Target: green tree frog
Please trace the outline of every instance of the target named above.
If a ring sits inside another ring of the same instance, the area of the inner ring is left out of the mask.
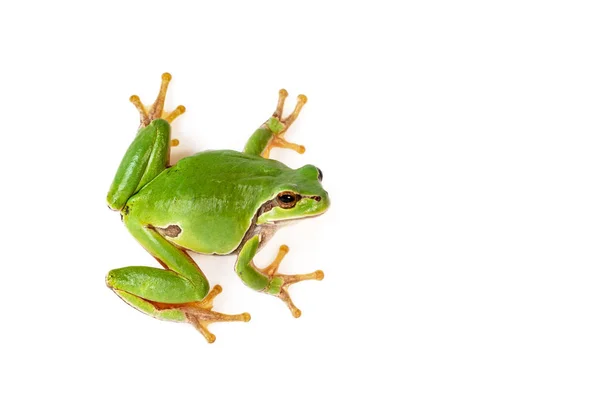
[[[127,229],[164,269],[142,266],[132,266],[111,270],[106,277],[107,286],[129,305],[153,317],[164,320],[191,323],[211,344],[216,338],[207,328],[209,323],[223,321],[250,321],[249,313],[230,315],[213,311],[213,300],[222,290],[219,284],[210,289],[208,280],[187,251],[212,255],[236,254],[235,271],[245,284],[254,290],[278,297],[286,303],[294,317],[302,315],[291,299],[287,288],[298,281],[323,279],[324,273],[319,270],[307,274],[287,275],[277,273],[280,263],[288,251],[288,246],[281,246],[275,260],[265,268],[259,268],[252,262],[255,255],[282,225],[288,222],[323,214],[331,204],[328,194],[322,186],[323,173],[313,164],[294,169],[268,157],[273,147],[289,148],[303,154],[305,147],[285,141],[284,134],[297,117],[307,99],[303,94],[299,96],[294,110],[286,119],[282,115],[287,92],[282,88],[274,114],[252,134],[242,152],[230,150],[204,151],[182,159],[170,166],[170,148],[178,142],[171,139],[171,122],[186,111],[181,105],[169,113],[164,111],[164,102],[171,75],[165,72],[156,101],[147,108],[135,94],[130,99],[140,113],[140,127],[119,166],[107,196],[107,203],[111,209],[119,211]]]

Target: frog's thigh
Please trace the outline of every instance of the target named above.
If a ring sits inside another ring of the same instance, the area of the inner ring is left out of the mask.
[[[107,284],[110,288],[131,294],[146,300],[153,302],[176,304],[202,300],[206,294],[203,290],[199,290],[194,284],[172,271],[167,271],[155,268],[140,266],[132,266],[123,268],[111,270],[106,277]]]
[[[183,250],[177,247],[160,234],[152,227],[146,226],[135,219],[131,217],[125,217],[124,221],[127,228],[130,232],[145,249],[165,267],[168,271],[157,269],[151,269],[157,271],[159,276],[166,280],[170,277],[176,277],[190,283],[203,297],[209,292],[209,284],[206,278],[194,260]],[[145,271],[149,280],[155,279],[154,272]]]
[[[125,223],[128,229],[141,245],[168,270],[143,266],[132,266],[111,270],[108,274],[106,280],[107,285],[126,301],[142,311],[147,312],[143,308],[149,306],[141,301],[143,301],[175,305],[202,300],[208,293],[209,284],[205,276],[190,256],[167,240],[152,228],[143,225],[133,218],[126,218]],[[122,296],[123,292],[141,299],[134,299],[130,296]],[[159,307],[158,303],[153,305]]]
[[[142,266],[131,266],[110,271],[105,282],[116,294],[133,307],[149,315],[159,319],[182,322],[188,322],[201,332],[210,344],[215,341],[215,336],[208,330],[207,325],[214,322],[235,321],[249,322],[251,316],[247,313],[231,315],[212,311],[214,298],[223,290],[218,284],[208,293],[209,284],[205,276],[191,257],[183,250],[177,247],[149,225],[140,223],[131,212],[124,216],[124,222],[130,232],[138,241],[166,270]]]

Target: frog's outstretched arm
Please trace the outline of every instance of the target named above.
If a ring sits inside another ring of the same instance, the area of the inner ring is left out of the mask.
[[[306,280],[321,280],[325,277],[323,271],[318,270],[308,274],[288,275],[278,274],[277,271],[281,262],[289,250],[288,246],[282,245],[276,258],[270,265],[263,269],[258,269],[252,260],[257,252],[259,245],[259,236],[254,236],[245,243],[238,256],[235,267],[236,272],[243,282],[252,289],[270,294],[278,297],[286,303],[293,316],[297,318],[301,316],[301,312],[293,303],[287,290],[289,286],[295,283]]]
[[[193,325],[202,333],[209,343],[214,342],[215,336],[207,330],[207,325],[213,322],[230,321],[249,321],[251,316],[247,313],[228,315],[212,311],[212,301],[222,290],[218,284],[209,292],[209,283],[197,265],[188,254],[168,241],[152,227],[144,226],[137,219],[125,216],[124,221],[129,231],[148,252],[157,259],[166,270],[143,266],[133,266],[111,270],[106,277],[106,284],[126,302],[135,308],[149,315],[159,319],[178,322],[187,322]]]
[[[142,104],[138,96],[131,96],[130,100],[136,107],[140,114],[140,127],[134,140],[126,152],[117,171],[107,196],[108,205],[115,210],[120,210],[132,195],[166,168],[169,164],[170,150],[170,145],[177,145],[177,140],[171,141],[170,136],[170,123],[185,111],[184,106],[179,106],[169,114],[164,113],[164,102],[171,75],[165,72],[162,76],[162,84],[156,100],[147,110]]]
[[[298,116],[302,108],[307,101],[306,95],[299,95],[294,111],[287,118],[282,118],[283,108],[288,92],[284,89],[279,90],[279,99],[276,109],[271,118],[264,123],[255,131],[246,144],[244,151],[246,154],[260,155],[265,158],[269,158],[271,149],[277,147],[291,149],[301,154],[305,151],[304,146],[288,142],[284,138],[285,133]]]

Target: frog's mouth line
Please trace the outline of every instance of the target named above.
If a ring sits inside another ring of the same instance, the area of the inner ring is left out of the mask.
[[[316,214],[308,216],[293,218],[284,219],[275,221],[267,222],[264,224],[280,225],[288,223],[290,223],[302,220],[309,219],[321,216],[322,215],[327,211],[327,209],[322,212],[317,214]]]

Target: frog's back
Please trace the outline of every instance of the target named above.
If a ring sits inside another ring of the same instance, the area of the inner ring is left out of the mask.
[[[229,254],[238,247],[251,224],[257,210],[272,193],[273,189],[290,168],[277,161],[230,150],[219,150],[202,152],[183,159],[173,166],[165,170],[143,188],[128,201],[125,213],[137,218],[142,224],[163,228],[174,227],[168,230],[169,239],[182,247],[201,253]]]

